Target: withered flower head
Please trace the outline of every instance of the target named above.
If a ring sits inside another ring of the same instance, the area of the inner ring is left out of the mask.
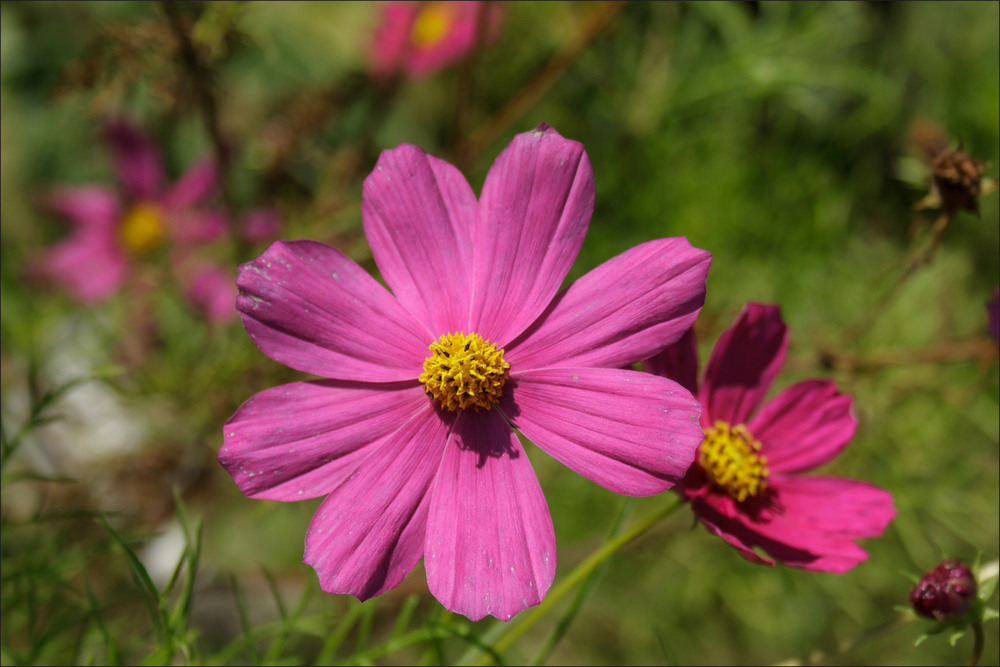
[[[933,183],[939,195],[944,209],[949,213],[964,209],[979,215],[978,199],[981,193],[981,178],[986,169],[986,165],[960,148],[954,151],[947,150],[937,155],[931,162]]]

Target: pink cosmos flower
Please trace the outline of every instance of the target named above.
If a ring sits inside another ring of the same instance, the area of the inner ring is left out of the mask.
[[[645,363],[649,371],[675,379],[696,394],[704,408],[700,421],[705,433],[697,458],[678,489],[708,530],[736,547],[744,557],[754,562],[775,564],[753,551],[758,546],[783,564],[814,571],[845,572],[868,558],[866,552],[854,543],[856,539],[880,536],[895,514],[891,494],[866,483],[833,477],[807,476],[799,474],[832,460],[847,444],[857,428],[850,397],[842,394],[828,380],[812,379],[792,385],[764,404],[764,398],[786,357],[787,331],[778,307],[749,303],[715,345],[699,389],[696,384],[697,360],[694,332],[689,330],[679,341]]]
[[[219,459],[246,496],[286,501],[325,496],[307,530],[304,560],[316,570],[323,590],[368,599],[393,587],[423,558],[430,592],[447,608],[476,620],[488,614],[504,620],[544,599],[557,566],[553,526],[541,488],[514,428],[572,470],[619,494],[659,494],[682,478],[702,440],[696,400],[673,380],[619,368],[654,353],[688,329],[702,306],[710,255],[680,238],[654,240],[632,248],[559,291],[585,237],[594,202],[593,174],[583,146],[542,125],[514,138],[489,170],[479,200],[456,168],[408,144],[384,152],[364,184],[362,210],[365,233],[388,290],[337,249],[312,241],[276,242],[256,260],[239,267],[237,306],[249,336],[265,355],[293,368],[327,378],[273,387],[250,398],[226,424]]]
[[[370,55],[372,73],[377,76],[389,76],[401,70],[414,77],[427,76],[459,60],[471,52],[475,47],[479,16],[482,11],[491,11],[487,18],[486,39],[492,41],[497,37],[501,19],[499,3],[490,3],[478,1],[432,1],[428,2],[381,2],[382,20],[374,34]]]
[[[72,224],[70,235],[54,245],[38,259],[41,272],[70,291],[79,301],[87,303],[107,299],[126,282],[132,260],[160,247],[169,239],[176,252],[217,237],[226,231],[225,217],[218,213],[197,207],[215,191],[218,181],[213,160],[203,159],[193,166],[171,186],[166,185],[161,156],[153,143],[141,130],[121,119],[107,124],[104,135],[117,175],[117,189],[100,185],[60,188],[53,193],[48,205]]]

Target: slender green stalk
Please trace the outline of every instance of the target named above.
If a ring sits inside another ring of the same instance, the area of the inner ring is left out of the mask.
[[[970,667],[977,665],[982,655],[984,648],[984,637],[982,629],[982,624],[978,620],[972,623],[972,628],[974,636],[974,645],[972,654],[967,664]]]
[[[536,623],[547,615],[553,607],[557,604],[579,584],[585,580],[595,569],[625,546],[643,534],[662,519],[670,515],[682,505],[682,498],[674,497],[669,503],[604,544],[583,561],[564,579],[550,590],[544,600],[538,605],[526,612],[518,623],[507,626],[492,646],[494,652],[501,655],[520,637]],[[481,665],[489,664],[489,656],[481,656],[474,664]]]
[[[583,603],[595,588],[598,580],[607,568],[609,561],[605,561],[591,572],[562,616],[543,647],[529,664],[534,665],[541,665],[545,663],[565,634],[582,607]],[[627,497],[609,531],[607,539],[610,540],[620,533],[621,529],[633,512],[636,504],[636,498]]]

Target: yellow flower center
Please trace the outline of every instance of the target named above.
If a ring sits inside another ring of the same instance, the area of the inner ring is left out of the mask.
[[[767,458],[756,454],[761,448],[760,443],[755,440],[743,424],[734,427],[723,421],[716,421],[713,427],[705,429],[705,436],[698,453],[698,461],[712,481],[739,502],[743,502],[749,496],[755,496],[763,492],[767,486],[765,480],[769,473],[766,466]]]
[[[438,44],[451,29],[453,22],[452,9],[443,2],[429,2],[420,10],[413,23],[410,36],[413,46],[422,49],[430,48]]]
[[[163,239],[165,228],[162,212],[157,205],[146,202],[140,202],[133,206],[126,214],[120,223],[117,231],[119,243],[127,252],[137,255],[146,253],[157,247]]]
[[[443,335],[428,347],[432,354],[424,360],[424,371],[418,379],[425,385],[427,392],[445,408],[451,411],[465,410],[470,407],[478,408],[490,408],[499,401],[506,381],[509,364],[503,360],[504,349],[497,350],[495,346],[475,333],[467,335],[463,332]]]

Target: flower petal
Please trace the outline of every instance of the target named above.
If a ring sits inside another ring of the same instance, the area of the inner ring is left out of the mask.
[[[779,306],[747,303],[732,326],[719,337],[710,356],[698,396],[705,408],[702,422],[720,420],[733,424],[746,423],[751,413],[762,401],[784,361],[787,348],[787,329],[781,318]]]
[[[186,209],[173,211],[169,214],[170,230],[175,247],[179,247],[179,253],[186,254],[190,246],[197,246],[218,238],[226,233],[228,224],[226,214],[220,211]]]
[[[404,381],[419,378],[431,337],[388,292],[355,263],[333,247],[313,241],[274,242],[258,259],[240,266],[237,284],[241,292],[236,301],[247,332],[261,351],[276,361],[301,371],[335,379],[374,382]]]
[[[449,610],[463,614],[475,622],[488,614],[505,621],[524,609],[541,601],[554,579],[556,560],[555,538],[550,514],[536,476],[515,434],[495,409],[480,413],[465,411],[458,418],[432,489],[426,536],[425,561],[429,588],[434,596]]]
[[[656,355],[644,361],[643,370],[674,380],[694,394],[697,394],[697,372],[698,368],[697,339],[693,328],[689,328],[676,342],[669,345]]]
[[[504,347],[526,329],[548,306],[577,256],[588,226],[594,203],[594,184],[591,166],[582,145],[564,138],[543,123],[531,132],[519,134],[497,158],[486,177],[479,204],[474,234],[473,297],[469,327],[499,347]]]
[[[203,157],[193,165],[174,183],[165,196],[162,203],[169,210],[174,210],[189,207],[198,203],[213,193],[218,186],[218,169],[214,157]]]
[[[691,394],[674,382],[651,374],[619,369],[559,368],[536,370],[512,376],[505,388],[501,408],[513,425],[541,449],[581,475],[614,492],[628,495],[643,496],[662,492],[678,482],[692,463],[704,435],[698,421],[701,408]]]
[[[107,299],[123,286],[127,276],[128,263],[125,256],[108,236],[99,232],[87,231],[75,234],[57,243],[39,257],[38,270],[53,281],[66,287],[79,302],[91,303]]]
[[[868,558],[867,554],[854,540],[881,536],[895,514],[891,493],[863,482],[838,478],[799,476],[773,481],[773,488],[777,491],[782,509],[779,516],[768,522],[753,524],[753,528],[776,545],[785,545],[793,550],[808,552],[813,556],[805,561],[782,553],[774,546],[763,546],[772,556],[788,565],[814,571],[845,572]]]
[[[429,402],[416,383],[405,385],[347,383],[327,380],[294,383],[278,386],[258,393],[243,404],[224,426],[224,445],[219,452],[219,461],[247,497],[292,501],[316,497],[331,492],[387,437],[395,432]]]
[[[467,329],[472,259],[471,236],[477,205],[473,192],[461,173],[448,163],[427,155],[418,147],[404,144],[395,149],[383,151],[375,168],[364,182],[362,209],[365,233],[382,276],[400,303],[437,338],[442,334]]]
[[[414,3],[390,1],[379,3],[381,18],[374,32],[369,48],[369,65],[371,73],[377,77],[384,77],[394,74],[402,65],[407,50],[411,28],[418,6]]]
[[[76,187],[57,188],[49,197],[47,203],[50,209],[67,219],[78,229],[83,230],[101,231],[110,237],[119,220],[121,210],[117,193],[110,189],[102,186],[82,186]]]
[[[190,279],[190,283],[185,290],[185,297],[189,304],[202,314],[209,323],[219,323],[228,321],[236,317],[235,303],[237,294],[235,283],[228,270],[216,265],[212,264],[201,266],[193,270]]]
[[[745,524],[744,518],[736,507],[736,503],[728,496],[713,495],[689,497],[693,513],[710,533],[721,538],[735,548],[741,556],[752,562],[773,566],[775,561],[761,555],[754,551],[754,546],[764,544],[764,539]],[[804,551],[797,555],[801,559],[807,559],[811,556]],[[791,557],[791,550],[779,552]],[[767,540],[769,546],[774,546]]]
[[[556,297],[550,309],[521,337],[508,348],[506,356],[513,369],[529,369],[555,366],[604,367],[622,367],[645,359],[679,338],[694,322],[705,299],[705,283],[711,260],[709,252],[694,248],[683,238],[669,238],[648,242],[634,247],[589,272]]]
[[[127,121],[117,119],[108,123],[104,132],[104,139],[108,146],[120,186],[125,193],[134,199],[150,201],[156,200],[160,194],[163,183],[163,162],[158,149],[144,132]]]
[[[452,421],[441,417],[429,401],[410,420],[375,448],[362,464],[321,503],[310,525],[306,536],[304,561],[316,570],[322,590],[331,593],[349,593],[364,601],[397,585],[416,564],[423,554],[430,485],[439,466]]]
[[[812,571],[844,573],[868,558],[867,554],[854,540],[880,536],[895,515],[891,493],[859,481],[836,478],[782,476],[772,480],[770,501],[753,512],[747,511],[725,494],[711,493],[692,500],[692,508],[711,531],[737,547],[745,557],[758,562],[771,563],[751,550],[758,546],[776,560],[786,565]]]
[[[276,209],[268,208],[256,208],[246,213],[239,226],[240,238],[250,243],[258,243],[275,238],[281,229],[282,221],[281,215]]]
[[[766,455],[768,468],[773,471],[792,473],[810,469],[832,460],[847,444],[855,433],[857,421],[853,414],[851,397],[838,392],[833,383],[825,380],[807,380],[786,388],[761,408],[748,425],[750,431],[756,439],[762,443],[762,454]]]

